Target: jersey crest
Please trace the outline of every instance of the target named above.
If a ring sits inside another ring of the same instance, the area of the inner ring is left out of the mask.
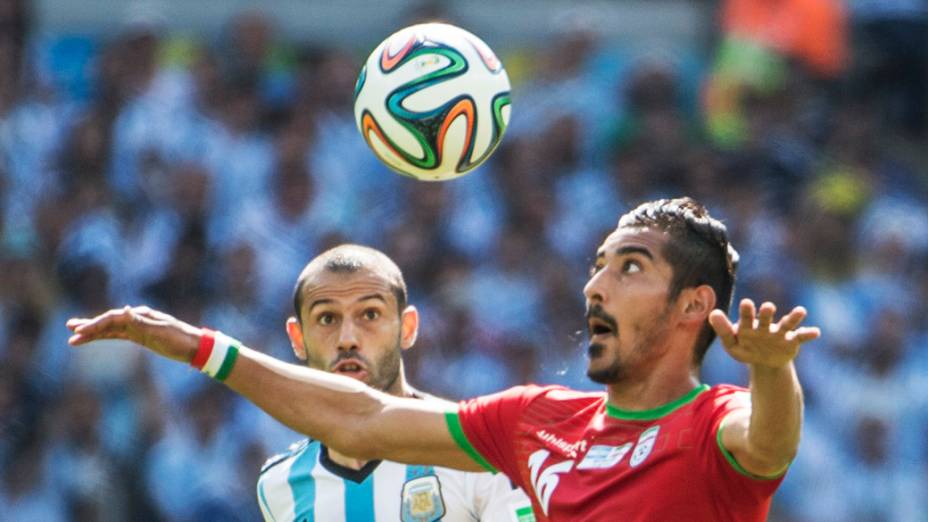
[[[441,519],[445,513],[445,506],[441,494],[440,482],[435,475],[427,475],[414,478],[404,483],[402,490],[402,509],[401,518],[402,522],[433,522]]]
[[[656,425],[645,430],[639,437],[629,463],[632,468],[636,467],[645,461],[651,453],[653,449],[660,429],[660,425]]]

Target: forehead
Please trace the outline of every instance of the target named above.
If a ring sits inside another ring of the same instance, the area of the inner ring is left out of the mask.
[[[655,261],[663,261],[663,249],[669,239],[669,235],[665,232],[657,229],[642,227],[619,227],[608,236],[599,247],[597,251],[597,257],[614,255],[621,249],[628,247],[639,249],[644,249],[651,253]]]
[[[396,298],[392,290],[390,280],[386,275],[375,269],[363,268],[355,272],[337,272],[322,270],[308,275],[303,286],[303,306],[304,310],[312,306],[315,302],[323,300],[332,304],[349,304],[370,296],[378,296],[388,303],[395,303]]]

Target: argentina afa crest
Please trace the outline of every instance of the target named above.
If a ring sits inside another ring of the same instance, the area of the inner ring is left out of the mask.
[[[411,479],[404,483],[402,490],[402,499],[401,518],[402,522],[433,522],[441,519],[445,513],[445,507],[442,497],[440,483],[436,475],[427,475]]]

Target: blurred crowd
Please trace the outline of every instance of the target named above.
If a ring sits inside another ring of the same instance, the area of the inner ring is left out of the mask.
[[[690,194],[726,222],[741,257],[736,299],[773,300],[782,310],[802,303],[825,335],[805,348],[796,363],[806,391],[806,421],[800,453],[775,501],[772,521],[928,520],[928,7],[928,1],[803,0],[721,2],[704,48],[644,50],[606,45],[593,18],[576,17],[534,47],[496,50],[513,64],[513,118],[501,147],[484,167],[452,183],[418,183],[391,173],[374,158],[356,129],[351,109],[354,80],[369,49],[329,47],[282,40],[271,18],[254,11],[234,16],[216,35],[178,36],[154,13],[134,12],[110,38],[34,34],[30,5],[22,0],[0,0],[0,520],[257,520],[254,486],[262,460],[299,438],[246,402],[194,372],[115,341],[69,350],[64,321],[128,303],[156,306],[189,322],[218,328],[275,357],[294,362],[283,325],[292,311],[291,287],[303,265],[323,249],[345,241],[380,247],[402,267],[423,321],[419,343],[405,356],[411,383],[436,394],[459,399],[525,382],[558,383],[586,389],[581,293],[596,246],[625,210],[646,199]],[[746,383],[746,370],[715,345],[704,365],[704,381]]]

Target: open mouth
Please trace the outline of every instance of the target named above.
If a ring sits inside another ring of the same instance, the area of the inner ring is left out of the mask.
[[[590,334],[590,337],[595,337],[603,335],[614,335],[615,331],[614,327],[609,322],[597,317],[592,317],[588,322],[588,330]]]
[[[616,322],[612,317],[603,310],[599,304],[589,307],[586,314],[587,324],[590,340],[602,336],[616,336],[618,330]]]
[[[366,368],[361,362],[355,359],[344,359],[335,364],[332,370],[334,373],[341,374],[351,377],[360,378],[367,374]]]

